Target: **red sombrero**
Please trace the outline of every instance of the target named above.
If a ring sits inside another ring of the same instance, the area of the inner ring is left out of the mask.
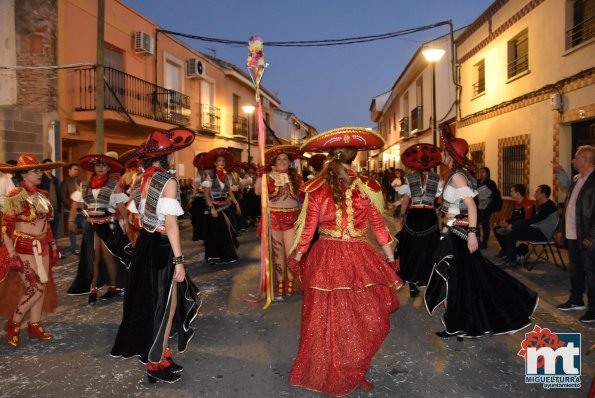
[[[58,168],[63,166],[65,162],[54,162],[42,163],[38,160],[36,156],[32,154],[22,154],[19,158],[15,167],[6,163],[6,166],[0,166],[0,171],[10,173],[33,170],[46,170]]]
[[[264,155],[265,159],[265,164],[270,167],[275,161],[278,155],[282,154],[286,154],[291,162],[300,158],[303,153],[300,149],[300,147],[296,145],[278,145],[267,150]]]
[[[384,140],[380,135],[362,127],[343,127],[331,130],[315,136],[303,143],[300,149],[304,152],[313,151],[323,151],[327,152],[336,147],[354,147],[360,150],[378,149],[384,145]]]
[[[95,169],[95,165],[99,163],[104,163],[108,165],[112,173],[122,173],[125,169],[124,165],[118,160],[118,153],[111,151],[104,154],[97,154],[87,155],[81,158],[79,162],[80,167],[84,170],[93,172]]]
[[[225,157],[226,165],[225,167],[232,167],[235,162],[235,159],[232,151],[227,148],[220,147],[210,150],[204,157],[202,161],[205,168],[214,168],[214,164],[217,158],[221,156]]]
[[[190,130],[182,128],[176,128],[163,132],[155,131],[148,136],[145,142],[137,148],[137,152],[139,159],[145,159],[154,158],[170,154],[190,146],[193,142],[196,134]]]
[[[321,171],[324,164],[324,163],[328,158],[326,155],[322,154],[313,154],[307,161],[308,165],[312,167],[315,171]]]
[[[474,170],[475,166],[471,160],[467,156],[469,150],[469,146],[466,140],[459,138],[455,138],[453,135],[449,125],[445,124],[441,130],[441,135],[444,146],[444,150],[450,155],[456,164],[462,167],[470,170]]]
[[[207,153],[205,152],[203,152],[198,154],[194,157],[193,162],[194,167],[199,168],[204,168],[203,160]]]
[[[424,170],[428,170],[440,164],[442,160],[441,150],[437,147],[431,144],[424,143],[420,143],[407,148],[401,156],[401,160],[405,166],[411,169],[423,171]]]

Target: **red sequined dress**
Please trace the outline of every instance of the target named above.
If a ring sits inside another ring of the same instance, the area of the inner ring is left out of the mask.
[[[344,396],[353,391],[364,379],[372,358],[390,330],[390,313],[398,308],[399,300],[396,292],[397,276],[388,264],[366,240],[366,231],[368,223],[380,246],[390,242],[392,238],[382,221],[383,198],[377,181],[357,176],[350,172],[352,184],[345,189],[345,198],[340,207],[335,205],[331,188],[319,177],[303,185],[301,189],[306,192],[306,199],[298,222],[297,251],[306,252],[317,227],[321,236],[305,258],[302,267],[302,287],[304,291],[300,342],[298,355],[289,376],[289,383],[333,396]]]

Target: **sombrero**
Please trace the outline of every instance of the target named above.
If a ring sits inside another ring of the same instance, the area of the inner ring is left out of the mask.
[[[442,160],[441,149],[431,144],[424,143],[420,143],[407,148],[401,156],[402,163],[407,167],[411,169],[423,171],[424,170],[428,170],[440,164]]]
[[[321,154],[313,154],[307,161],[308,165],[312,167],[315,171],[321,171],[325,161],[328,159],[327,155]]]
[[[282,154],[286,154],[291,162],[300,158],[303,153],[298,145],[278,145],[267,150],[264,155],[265,159],[265,164],[270,167],[275,161],[278,155]]]
[[[220,147],[210,150],[204,157],[202,161],[205,168],[210,168],[214,167],[214,163],[218,157],[223,156],[226,162],[226,167],[231,167],[235,163],[235,159],[232,151],[227,148]]]
[[[104,163],[108,165],[112,173],[122,173],[125,169],[124,165],[118,160],[118,153],[111,151],[103,154],[97,154],[87,155],[81,158],[79,162],[80,167],[84,170],[93,172],[95,169],[95,165],[99,163]]]
[[[354,147],[360,150],[378,149],[384,145],[384,139],[378,134],[373,132],[366,128],[360,127],[343,127],[331,130],[315,136],[303,143],[300,149],[304,152],[313,151],[323,151],[327,152],[336,147]]]
[[[445,124],[441,130],[441,136],[444,146],[444,148],[456,164],[464,168],[471,170],[475,170],[475,165],[467,156],[469,149],[467,141],[461,138],[455,138],[448,124]]]
[[[137,149],[139,148],[135,148],[125,152],[120,155],[119,160],[126,168],[133,167],[135,167],[138,163],[138,156]]]
[[[203,152],[196,155],[193,160],[193,165],[197,168],[204,168],[203,160],[207,153],[205,152]]]
[[[33,170],[46,170],[58,168],[63,166],[65,162],[54,162],[42,163],[38,160],[36,156],[32,154],[22,154],[19,158],[16,167],[8,164],[5,166],[0,166],[0,171],[10,173],[26,171]]]
[[[193,142],[196,134],[190,130],[182,128],[176,128],[163,132],[155,131],[149,134],[145,142],[137,148],[137,152],[139,159],[145,159],[154,158],[170,154],[190,146]]]

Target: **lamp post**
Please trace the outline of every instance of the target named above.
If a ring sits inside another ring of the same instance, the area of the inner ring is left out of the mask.
[[[243,112],[247,114],[248,116],[248,132],[247,130],[248,136],[248,163],[250,163],[251,157],[251,130],[250,126],[251,122],[251,116],[255,109],[255,106],[251,105],[243,105],[242,108]]]
[[[436,136],[437,129],[436,102],[436,94],[435,71],[435,67],[436,63],[440,61],[446,50],[434,48],[428,48],[424,50],[423,49],[422,53],[428,63],[432,64],[432,113],[433,127],[432,131],[433,135],[433,144],[437,146],[437,134]]]

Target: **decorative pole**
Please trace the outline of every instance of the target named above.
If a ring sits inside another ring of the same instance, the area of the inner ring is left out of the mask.
[[[267,181],[266,173],[263,173],[261,180],[262,185],[261,196],[261,269],[260,289],[257,301],[265,301],[263,309],[267,309],[271,304],[273,297],[272,262],[271,253],[270,231]],[[260,84],[265,68],[269,65],[264,63],[264,55],[262,51],[263,45],[261,37],[257,35],[252,35],[249,41],[249,54],[247,58],[247,68],[255,89],[255,96],[257,109],[258,127],[259,162],[263,169],[265,164],[264,151],[265,138],[264,131],[262,103],[260,97]]]

